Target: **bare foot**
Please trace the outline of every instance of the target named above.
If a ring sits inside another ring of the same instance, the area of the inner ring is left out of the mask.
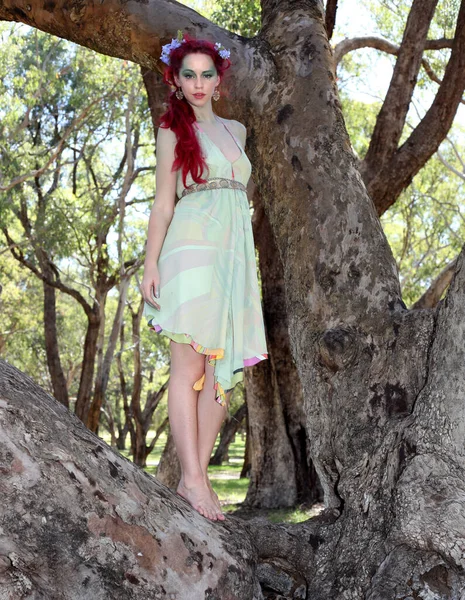
[[[204,475],[208,486],[210,490],[211,495],[215,504],[217,508],[217,515],[219,520],[225,520],[225,516],[223,512],[222,513],[222,509],[218,496],[214,490],[208,477],[208,475]]]
[[[218,520],[218,510],[211,494],[210,489],[204,478],[186,482],[182,476],[176,491],[179,495],[186,499],[192,507],[205,517],[215,521]]]

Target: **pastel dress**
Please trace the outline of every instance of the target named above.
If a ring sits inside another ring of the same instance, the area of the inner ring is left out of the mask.
[[[179,343],[188,343],[199,353],[205,354],[214,369],[215,401],[226,407],[225,394],[243,379],[244,367],[251,366],[268,357],[258,279],[250,211],[246,188],[251,172],[251,164],[240,143],[221,119],[221,121],[242,152],[239,158],[231,163],[219,148],[194,121],[194,127],[209,171],[202,176],[208,183],[196,184],[189,175],[184,187],[180,169],[177,175],[177,203],[160,252],[158,263],[160,282],[159,310],[145,302],[144,314],[151,329]],[[196,390],[203,389],[205,374],[192,386]]]

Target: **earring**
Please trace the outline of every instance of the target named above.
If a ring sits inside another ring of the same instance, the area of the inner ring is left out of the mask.
[[[213,95],[212,93],[212,98],[216,101],[218,101],[220,98],[220,93],[218,88],[215,88]]]
[[[184,96],[184,95],[181,88],[178,88],[175,93],[176,97],[178,100],[182,100]]]

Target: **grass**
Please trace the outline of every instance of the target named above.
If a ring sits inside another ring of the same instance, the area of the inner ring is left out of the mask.
[[[320,504],[312,507],[301,506],[285,509],[248,509],[242,510],[241,506],[246,496],[249,483],[249,478],[240,478],[245,449],[245,435],[237,434],[229,447],[229,458],[228,463],[218,466],[209,466],[208,472],[211,483],[220,500],[225,513],[233,514],[237,512],[237,516],[248,518],[262,516],[275,523],[296,523],[304,521],[316,515],[323,508]],[[157,442],[153,451],[147,458],[147,464],[146,471],[155,476],[157,467],[166,442],[166,436],[164,432]],[[120,453],[130,460],[129,450],[125,450]],[[110,444],[110,437],[103,434],[103,439]],[[148,440],[153,435],[152,431],[148,434]],[[218,436],[213,453],[219,440]]]

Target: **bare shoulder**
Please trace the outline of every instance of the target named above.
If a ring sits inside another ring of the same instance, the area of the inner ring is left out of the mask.
[[[170,128],[160,127],[159,126],[157,134],[157,143],[161,144],[165,148],[173,147],[176,143],[176,135]]]
[[[247,130],[245,126],[240,122],[236,120],[231,120],[231,123],[233,127],[234,127],[236,131],[236,135],[243,141],[243,145],[245,145],[245,143],[247,135]]]
[[[242,143],[244,147],[246,142],[247,132],[246,127],[240,122],[236,120],[231,120],[223,119],[226,123],[231,129],[232,131],[239,139]]]

